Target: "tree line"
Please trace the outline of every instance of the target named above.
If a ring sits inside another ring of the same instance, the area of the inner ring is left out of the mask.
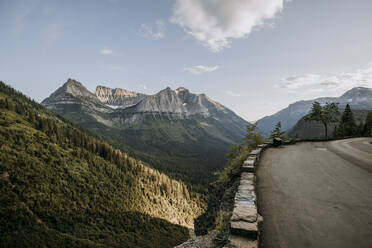
[[[314,102],[310,111],[310,113],[303,119],[307,122],[314,121],[322,124],[324,128],[325,134],[325,139],[328,139],[329,135],[329,128],[333,123],[335,126],[333,133],[333,137],[337,138],[354,137],[359,137],[363,136],[370,137],[372,136],[372,111],[368,112],[364,120],[360,118],[355,118],[353,113],[349,104],[346,105],[342,113],[340,111],[338,107],[338,103],[332,103],[326,102],[323,106],[318,102]],[[279,138],[285,141],[285,132],[281,132],[281,122],[279,121],[271,132],[269,139]]]
[[[359,119],[357,123],[349,104],[346,105],[340,119],[339,117],[340,113],[338,106],[338,103],[332,103],[326,102],[323,106],[318,102],[314,102],[311,109],[310,114],[305,117],[305,121],[315,121],[319,123],[323,124],[325,132],[325,139],[328,139],[328,129],[331,123],[335,123],[336,125],[333,134],[334,137],[341,138],[345,137],[368,136],[372,136],[372,111],[369,111],[365,119],[366,120]]]

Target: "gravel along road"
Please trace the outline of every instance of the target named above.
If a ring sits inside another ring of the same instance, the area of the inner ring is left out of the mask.
[[[309,142],[286,146],[279,148],[270,148],[265,152],[257,170],[258,194],[258,200],[259,210],[264,219],[261,229],[263,248],[303,248],[307,247],[322,248],[372,248],[372,138],[356,138],[343,140],[324,142]]]

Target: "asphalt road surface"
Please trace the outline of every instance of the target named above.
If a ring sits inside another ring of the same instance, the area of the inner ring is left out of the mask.
[[[372,138],[357,138],[328,142],[300,143],[279,148],[271,148],[265,151],[257,171],[258,189],[258,202],[260,213],[264,218],[261,229],[263,248],[303,248],[307,247],[326,248],[372,248],[372,143]]]

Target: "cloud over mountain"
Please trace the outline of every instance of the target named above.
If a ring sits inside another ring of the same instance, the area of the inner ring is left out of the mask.
[[[230,46],[231,39],[235,38],[243,38],[248,36],[254,27],[263,25],[266,20],[272,18],[283,9],[283,0],[267,0],[265,1],[259,0],[176,0],[173,16],[170,21],[177,24],[194,38],[215,52],[221,51],[223,49]]]
[[[349,89],[355,87],[372,87],[372,61],[366,65],[358,69],[353,72],[344,72],[336,74],[323,75],[319,74],[306,74],[288,77],[283,79],[279,84],[274,85],[274,87],[287,89],[291,92],[299,92],[297,91],[306,92],[321,92],[325,90],[344,90]]]

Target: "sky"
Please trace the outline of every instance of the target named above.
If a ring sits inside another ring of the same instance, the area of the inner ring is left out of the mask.
[[[92,91],[99,85],[125,89],[153,95],[168,86],[174,89],[184,86],[194,93],[203,93],[234,111],[248,121],[253,121],[276,112],[294,102],[325,96],[338,96],[347,90],[357,86],[372,87],[372,0],[366,0],[163,0],[17,0],[0,0],[0,79],[38,101],[42,101],[70,78],[76,79]]]

